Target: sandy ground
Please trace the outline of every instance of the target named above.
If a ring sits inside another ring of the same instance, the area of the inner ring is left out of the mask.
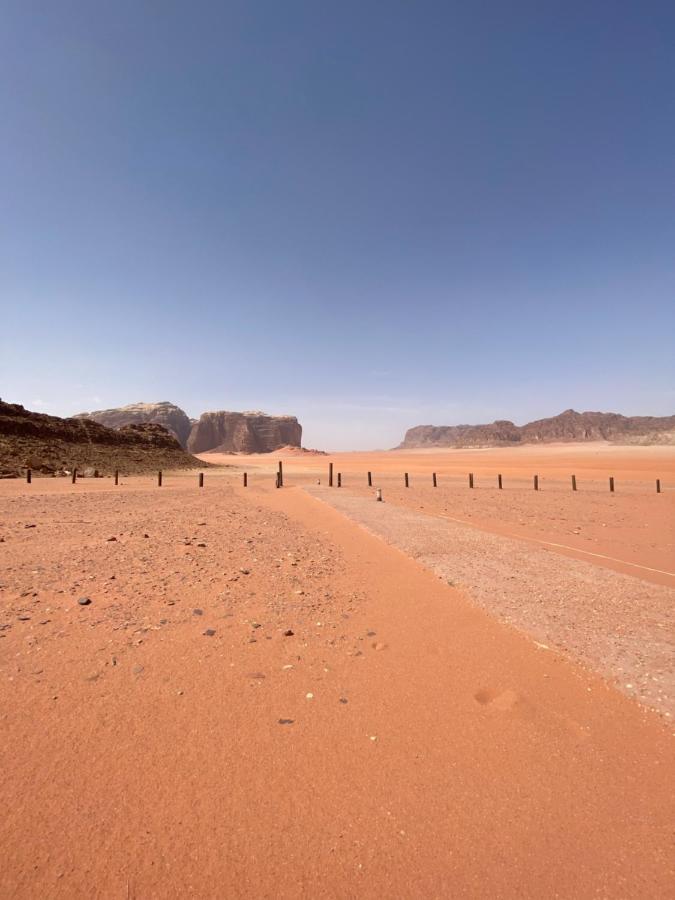
[[[273,490],[266,460],[243,491],[239,469],[208,471],[203,491],[193,475],[168,474],[161,490],[148,479],[128,479],[115,490],[109,480],[71,485],[60,480],[0,483],[0,713],[2,724],[0,782],[6,815],[0,821],[1,897],[543,897],[667,897],[672,890],[672,737],[658,718],[564,655],[539,649],[529,637],[499,623],[460,591],[301,489]],[[287,460],[287,484],[308,479]]]

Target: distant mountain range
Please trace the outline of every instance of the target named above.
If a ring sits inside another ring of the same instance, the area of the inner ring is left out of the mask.
[[[409,429],[398,449],[442,447],[468,447],[512,446],[541,443],[605,441],[626,444],[675,444],[675,415],[663,417],[643,416],[627,417],[617,413],[587,412],[579,413],[571,408],[556,416],[538,420],[519,427],[509,420],[498,420],[491,424],[465,425],[420,425]]]

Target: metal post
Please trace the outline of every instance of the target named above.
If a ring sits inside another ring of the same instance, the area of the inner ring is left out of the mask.
[[[333,462],[329,463],[329,487],[333,487]]]
[[[407,489],[409,486],[409,476],[407,472],[405,474],[404,472],[405,486]]]
[[[435,472],[433,473],[432,474],[432,479],[433,487],[436,488],[437,486],[437,476]]]
[[[474,477],[473,473],[470,473],[469,476],[469,486],[472,490],[474,487]]]
[[[119,471],[117,470],[115,470],[114,481],[115,486],[118,486],[119,482]]]
[[[610,492],[614,492],[615,488],[614,481],[614,477],[609,476],[609,488]]]
[[[28,468],[26,474],[26,482],[31,485],[32,479],[32,472],[30,468]]]
[[[656,479],[656,491],[657,493],[661,493],[661,484],[660,479]]]
[[[539,486],[538,475],[534,475],[534,490],[537,491],[539,490]]]
[[[367,474],[368,486],[371,487],[372,487],[372,474],[369,470]]]
[[[247,474],[245,471],[243,474],[243,487],[246,488],[247,486]]]
[[[204,484],[204,475],[205,474],[201,473],[199,475],[199,487],[202,488],[203,488]]]
[[[577,487],[576,476],[573,474],[571,477],[572,485],[572,489],[573,491],[577,491]]]
[[[498,474],[497,478],[498,480],[498,489],[501,490],[503,489],[502,476],[501,474]]]
[[[341,488],[342,484],[341,478],[341,474],[339,471],[337,474],[337,487],[340,488]]]
[[[76,482],[77,473],[77,469],[75,468],[72,473],[72,484],[75,484]]]
[[[162,485],[162,470],[158,471],[158,486],[161,487]]]

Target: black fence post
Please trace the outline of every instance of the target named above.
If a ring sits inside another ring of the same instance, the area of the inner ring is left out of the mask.
[[[333,462],[329,463],[329,487],[333,487]]]
[[[409,476],[407,472],[405,474],[404,472],[405,487],[408,488],[409,486]]]
[[[199,487],[202,488],[203,488],[204,484],[204,475],[205,474],[201,473],[199,475]]]
[[[498,483],[498,489],[501,490],[503,489],[502,480],[502,475],[500,474],[499,473],[497,477]]]
[[[368,470],[367,476],[368,486],[371,487],[372,487],[372,473],[369,471]]]
[[[539,490],[539,484],[538,475],[534,475],[534,490],[537,491]]]
[[[162,485],[162,470],[158,471],[158,486],[161,487]]]
[[[609,479],[609,488],[610,492],[615,492],[614,477],[610,476]]]
[[[573,491],[577,491],[577,487],[576,476],[573,474],[571,477],[572,485],[572,489]]]
[[[472,490],[474,487],[474,477],[473,473],[470,473],[469,476],[469,486]]]
[[[438,487],[437,486],[437,476],[435,472],[433,473],[432,474],[432,483],[434,488]]]

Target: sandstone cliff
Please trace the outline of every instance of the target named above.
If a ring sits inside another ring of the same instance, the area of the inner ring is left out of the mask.
[[[257,453],[270,452],[285,446],[301,447],[302,428],[294,416],[270,416],[260,412],[239,412],[217,411],[203,413],[199,420],[193,425],[187,444],[190,453],[200,453],[211,450],[240,453]]]
[[[75,468],[82,471],[86,468],[98,469],[101,474],[110,473],[116,469],[124,474],[174,468],[192,468],[204,465],[184,451],[174,436],[163,427],[155,424],[130,424],[114,430],[90,419],[62,418],[29,411],[20,405],[6,403],[0,400],[0,474],[17,475],[27,468],[46,474],[58,473]]]
[[[117,429],[127,425],[142,424],[157,424],[162,426],[179,441],[182,447],[186,447],[192,423],[184,411],[170,402],[165,401],[156,403],[135,403],[123,407],[78,414],[76,418],[92,420],[108,427]]]
[[[407,431],[400,448],[448,447],[511,446],[527,443],[578,442],[607,440],[617,443],[672,443],[672,435],[675,430],[675,416],[661,417],[644,416],[628,417],[614,413],[590,412],[580,413],[570,409],[556,416],[531,422],[523,426],[517,426],[509,421],[499,421],[486,425],[428,426],[416,426]]]

